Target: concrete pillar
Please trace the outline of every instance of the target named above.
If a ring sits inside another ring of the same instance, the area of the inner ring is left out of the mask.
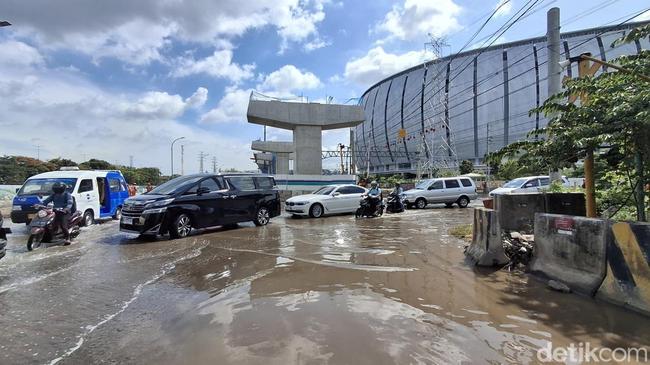
[[[318,175],[322,175],[322,158],[321,153],[322,147],[322,139],[321,126],[295,125],[293,132],[293,139],[295,147],[296,157],[294,164],[294,169],[296,174]]]
[[[275,153],[275,173],[277,174],[288,175],[289,173],[289,159],[290,153]]]

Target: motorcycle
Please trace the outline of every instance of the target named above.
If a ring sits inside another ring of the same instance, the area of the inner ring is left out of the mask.
[[[41,205],[34,206],[39,210],[30,223],[30,235],[27,244],[27,249],[30,251],[41,247],[43,243],[50,243],[57,239],[63,239],[63,233],[60,228],[54,231],[54,221],[57,214],[63,214],[63,209],[54,209],[50,207],[46,207]],[[80,223],[82,219],[81,212],[76,211],[68,217],[68,227],[71,239],[77,237],[80,232]]]
[[[355,216],[356,218],[363,217],[378,217],[383,215],[384,210],[385,206],[381,197],[371,197],[364,193],[360,201],[360,207],[356,211]]]
[[[1,213],[0,214],[0,258],[4,257],[5,255],[6,246],[7,242],[7,238],[6,233],[11,233],[11,229],[9,228],[4,228],[2,227],[3,223],[3,217]]]
[[[387,198],[387,202],[386,211],[392,213],[400,213],[404,211],[404,204],[402,203],[401,202],[400,198],[396,192],[391,192]]]

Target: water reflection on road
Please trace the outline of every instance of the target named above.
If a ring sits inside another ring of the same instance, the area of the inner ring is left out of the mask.
[[[471,210],[435,208],[360,220],[347,216],[312,219],[277,218],[268,226],[241,225],[235,229],[218,229],[180,240],[138,241],[118,232],[114,222],[85,229],[75,245],[30,254],[21,249],[20,233],[11,238],[8,257],[0,262],[0,363],[90,363],[97,362],[177,364],[186,363],[339,363],[537,363],[536,351],[551,341],[556,346],[585,342],[608,347],[647,345],[648,319],[585,298],[548,291],[543,284],[522,274],[476,270],[464,262],[462,251],[463,242],[446,234],[449,226],[470,222]]]

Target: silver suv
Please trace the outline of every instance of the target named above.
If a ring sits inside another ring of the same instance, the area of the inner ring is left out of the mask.
[[[436,203],[444,203],[447,207],[451,207],[455,202],[460,208],[465,208],[471,200],[477,198],[476,186],[473,180],[468,177],[447,177],[445,178],[440,178],[424,180],[418,183],[415,188],[404,192],[402,198],[407,207],[411,208],[415,207],[420,209],[425,208],[427,204]]]

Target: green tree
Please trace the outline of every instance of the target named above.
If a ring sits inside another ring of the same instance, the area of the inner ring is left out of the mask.
[[[460,174],[466,174],[471,173],[474,169],[474,165],[471,161],[467,160],[463,160],[459,165],[459,170]]]
[[[58,170],[62,167],[78,166],[79,165],[75,162],[71,160],[59,157],[58,157],[48,161],[48,163],[54,165],[56,170]]]
[[[537,164],[553,169],[571,167],[585,156],[588,151],[595,151],[596,160],[603,159],[606,163],[597,165],[607,170],[600,172],[601,177],[609,173],[610,179],[596,179],[597,196],[620,180],[616,176],[627,177],[629,183],[619,187],[624,191],[617,191],[618,196],[628,194],[635,206],[638,220],[646,220],[645,207],[646,193],[643,187],[647,184],[650,155],[650,84],[638,75],[650,75],[650,50],[643,50],[638,54],[619,57],[610,61],[632,72],[605,72],[595,77],[586,77],[567,81],[563,92],[552,96],[538,109],[530,112],[540,111],[551,117],[547,127],[530,133],[531,140],[514,143],[497,152],[494,157],[498,159],[507,156],[518,159],[524,165]],[[628,42],[650,35],[650,24],[632,31],[626,37],[614,42],[618,44]],[[571,95],[587,96],[589,101],[581,104],[566,102]]]
[[[116,169],[116,167],[108,162],[103,160],[95,159],[91,159],[89,160],[84,162],[80,164],[79,163],[79,168],[83,170],[111,170]]]

